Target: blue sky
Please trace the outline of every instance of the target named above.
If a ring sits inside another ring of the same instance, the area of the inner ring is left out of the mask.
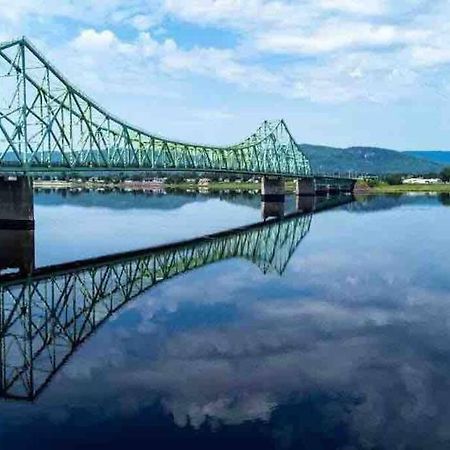
[[[73,82],[110,111],[152,132],[188,141],[224,144],[236,142],[252,132],[263,119],[284,118],[298,142],[343,146],[356,145],[372,145],[400,149],[450,149],[450,2],[446,0],[76,0],[0,0],[0,41],[26,35]]]

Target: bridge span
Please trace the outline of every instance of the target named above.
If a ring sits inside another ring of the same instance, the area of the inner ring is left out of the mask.
[[[297,177],[312,175],[309,162],[296,143],[283,120],[270,122],[266,121],[251,135],[239,143],[225,147],[185,143],[163,138],[147,132],[113,116],[70,83],[26,38],[0,44],[0,170],[15,171],[30,173],[64,170],[165,170],[240,173]]]
[[[6,180],[0,183],[0,193],[3,205],[0,211],[0,224],[16,226],[15,222],[29,227],[33,220],[32,208],[21,210],[15,217],[13,212],[16,197],[26,198],[27,188],[29,193],[25,204],[32,204],[32,183],[30,179],[34,174],[119,171],[123,172],[176,171],[185,171],[201,173],[216,172],[230,174],[245,174],[262,176],[262,201],[284,201],[284,179],[289,178],[296,180],[296,195],[310,195],[345,192],[352,192],[355,183],[354,179],[324,176],[313,173],[309,160],[296,142],[283,120],[265,122],[251,135],[239,143],[225,147],[185,143],[160,137],[133,126],[111,114],[70,83],[25,37],[14,41],[0,43],[0,176],[13,175],[20,178],[18,182]]]

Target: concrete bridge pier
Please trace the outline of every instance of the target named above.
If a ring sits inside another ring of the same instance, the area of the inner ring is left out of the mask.
[[[318,180],[320,181],[316,181],[316,195],[321,196],[326,196],[332,193],[332,191],[335,186],[334,186],[327,180]]]
[[[285,180],[281,177],[271,177],[263,176],[261,184],[261,213],[264,220],[270,217],[275,217],[279,218],[284,216],[285,187]]]
[[[31,274],[35,266],[35,253],[34,230],[10,230],[0,229],[0,278],[2,274],[19,272],[21,274],[25,276]]]
[[[34,237],[34,217],[33,196],[32,179],[28,177],[0,177],[0,274],[11,271],[18,271],[25,275],[30,273],[34,268],[35,260]]]
[[[345,193],[353,193],[356,184],[356,180],[348,180],[348,181],[339,185],[340,189],[340,192]]]
[[[295,193],[297,197],[300,196],[314,196],[316,193],[316,182],[315,178],[300,178],[295,180]]]
[[[271,217],[282,218],[284,215],[284,202],[267,202],[263,201],[261,204],[261,216],[263,220],[267,220],[266,219]]]
[[[314,212],[316,209],[317,200],[316,196],[309,195],[305,196],[301,196],[297,195],[296,198],[296,210],[300,212],[307,213]]]
[[[261,197],[263,201],[267,201],[284,202],[285,196],[285,180],[281,177],[273,177],[263,176],[261,183]]]
[[[342,192],[341,188],[342,190],[341,184],[337,184],[333,185],[329,185],[328,189],[328,193],[331,195],[338,195]]]
[[[21,176],[19,177],[6,177],[0,178],[0,229],[12,229],[27,230],[34,229],[34,218],[33,195],[32,179],[29,177]]]

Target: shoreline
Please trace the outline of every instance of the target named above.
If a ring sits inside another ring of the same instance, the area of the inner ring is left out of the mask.
[[[433,185],[386,185],[376,186],[368,189],[368,193],[381,194],[391,194],[414,193],[450,193],[450,184],[437,184]]]
[[[163,184],[148,182],[126,182],[114,183],[110,182],[88,181],[84,182],[66,181],[34,180],[33,185],[33,189],[101,189],[110,190],[117,189],[133,191],[174,191],[178,190],[189,191],[211,192],[224,191],[260,191],[260,183],[212,182],[206,185],[201,185],[194,183],[181,183],[173,184],[169,183]],[[442,184],[431,185],[381,185],[372,187],[356,185],[354,195],[399,194],[408,193],[450,193],[450,184]],[[287,182],[285,190],[288,195],[294,192],[294,182]]]
[[[220,191],[260,191],[260,183],[240,183],[232,182],[228,183],[220,182],[212,182],[206,185],[200,185],[196,183],[179,183],[175,184],[169,183],[162,183],[142,182],[138,181],[125,183],[125,182],[116,183],[108,182],[88,181],[84,182],[66,181],[33,180],[33,189],[103,189],[107,190],[118,189],[124,190],[170,191],[182,190],[187,191],[209,191],[213,192]],[[286,193],[294,193],[294,183],[289,181],[286,185]]]

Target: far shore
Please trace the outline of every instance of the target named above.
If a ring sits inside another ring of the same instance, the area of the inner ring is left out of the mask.
[[[222,191],[231,191],[235,192],[244,191],[260,191],[260,183],[236,182],[211,182],[207,184],[187,183],[159,183],[135,181],[131,182],[119,182],[119,183],[96,181],[92,180],[80,181],[48,180],[34,180],[33,186],[37,189],[106,189],[105,190],[118,189],[134,191],[134,190],[163,191],[183,190],[188,191],[209,191],[213,192]],[[357,183],[355,190],[355,194],[367,195],[382,194],[397,194],[413,192],[424,193],[450,193],[450,183],[430,184],[405,184],[397,185],[381,184],[373,187],[369,187],[361,183]],[[295,188],[293,182],[286,182],[286,193],[293,193]]]
[[[48,180],[34,180],[33,185],[35,189],[101,189],[150,190],[164,190],[168,191],[175,190],[228,191],[260,191],[260,183],[238,182],[211,182],[207,184],[189,183],[185,182],[179,183],[159,183],[135,181],[131,182],[121,182],[117,183],[97,181],[92,180],[80,181]],[[294,182],[286,182],[286,192],[294,192]]]
[[[450,193],[450,183],[440,183],[438,184],[407,184],[395,185],[383,184],[369,188],[366,192],[376,194],[380,193],[393,194],[414,192],[431,193]]]

